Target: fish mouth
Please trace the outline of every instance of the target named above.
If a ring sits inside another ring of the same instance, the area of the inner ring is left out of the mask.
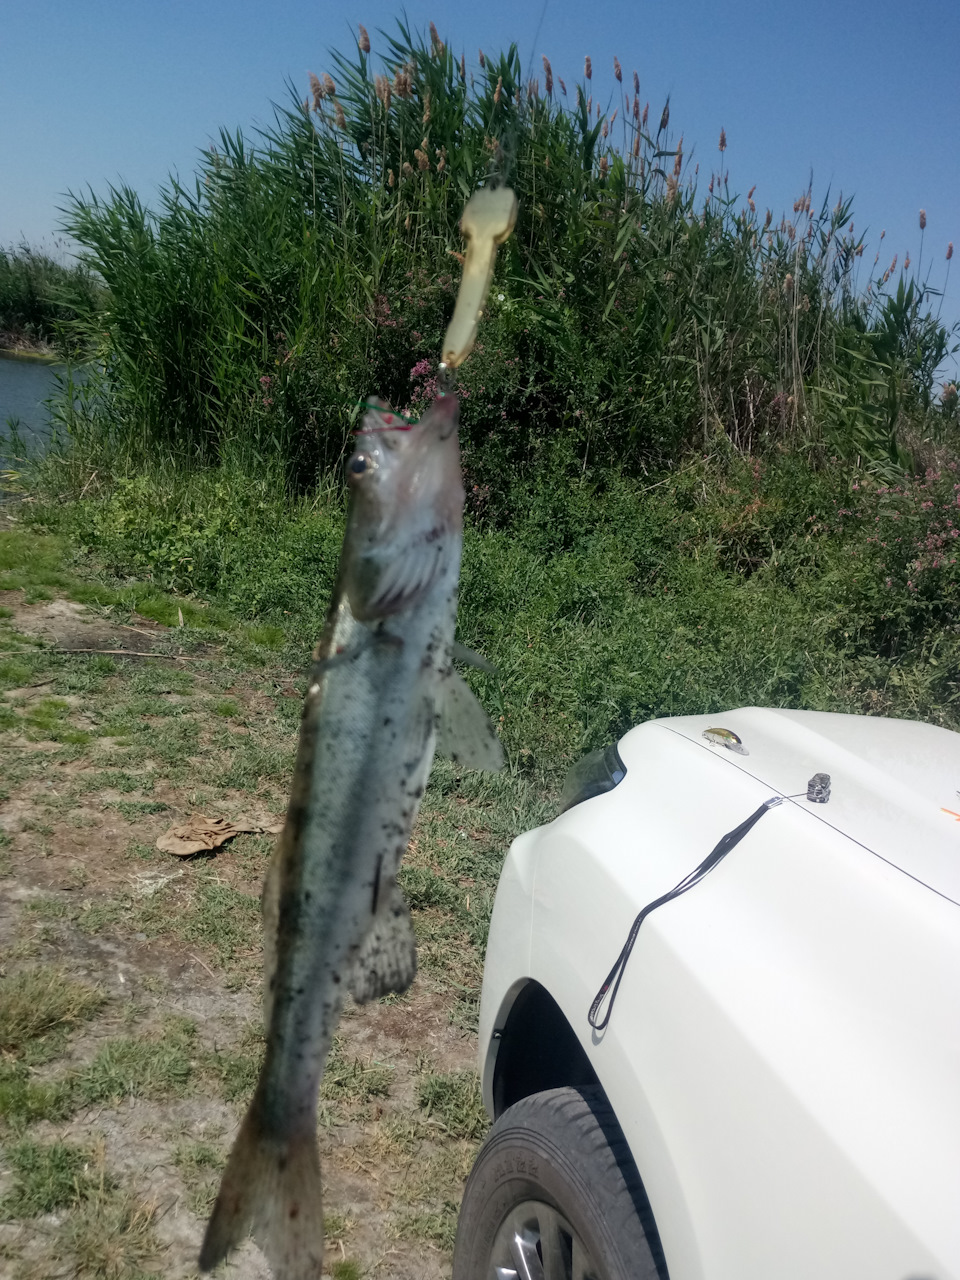
[[[440,440],[446,440],[457,427],[458,421],[459,400],[455,392],[440,391],[420,419],[413,418],[391,408],[387,402],[373,398],[359,402],[359,407],[368,411],[380,420],[373,424],[364,423],[353,431],[353,436],[361,436],[397,432],[411,432],[428,420]]]
[[[379,425],[362,425],[354,429],[353,434],[357,436],[392,431],[410,431],[419,424],[419,420],[410,418],[400,412],[394,411],[386,403],[375,400],[359,401],[360,408],[372,411],[380,417],[381,421]]]

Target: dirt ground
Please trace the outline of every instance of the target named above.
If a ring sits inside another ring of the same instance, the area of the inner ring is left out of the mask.
[[[146,617],[79,604],[55,590],[0,589],[0,958],[0,1278],[27,1280],[58,1276],[195,1276],[198,1246],[227,1152],[252,1089],[261,1050],[259,888],[273,836],[243,833],[212,853],[181,859],[156,850],[157,837],[196,814],[273,823],[282,816],[296,736],[302,674],[238,638],[164,626]],[[408,995],[346,1011],[322,1091],[319,1130],[329,1273],[334,1276],[432,1280],[448,1275],[459,1195],[485,1126],[475,1072],[475,1008],[482,938],[471,859],[496,859],[496,843],[481,803],[445,793],[427,804],[406,862],[421,951],[421,973]],[[260,1253],[248,1242],[218,1274],[248,1280],[270,1275]]]

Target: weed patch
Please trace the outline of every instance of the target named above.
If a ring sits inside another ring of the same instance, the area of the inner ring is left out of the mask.
[[[66,1142],[43,1143],[24,1139],[4,1146],[4,1155],[14,1175],[13,1189],[0,1204],[0,1212],[11,1218],[27,1218],[48,1213],[77,1204],[97,1188],[91,1172],[92,1157],[88,1151]]]
[[[161,1251],[154,1227],[156,1206],[142,1200],[131,1190],[114,1185],[103,1175],[95,1193],[85,1198],[67,1218],[57,1236],[57,1249],[72,1260],[78,1280],[141,1280],[145,1277],[159,1275],[156,1260]]]
[[[342,1037],[335,1037],[333,1046],[328,1057],[320,1092],[321,1098],[328,1101],[359,1104],[365,1103],[376,1097],[385,1097],[389,1091],[394,1072],[387,1064],[353,1058],[349,1059],[344,1055]]]
[[[429,1241],[447,1251],[452,1250],[456,1235],[459,1203],[452,1200],[446,1200],[440,1208],[432,1211],[405,1211],[398,1214],[395,1219],[394,1228],[399,1236],[411,1239]]]
[[[161,1099],[184,1094],[191,1085],[198,1063],[198,1053],[194,1045],[194,1030],[181,1024],[170,1026],[162,1037],[140,1039],[127,1037],[108,1041],[89,1064],[78,1072],[73,1085],[73,1100],[76,1107],[98,1104],[116,1104],[129,1097]]]
[[[63,971],[48,967],[41,967],[0,978],[0,1052],[14,1054],[21,1053],[36,1042],[92,1017],[104,1004],[104,996],[100,991],[76,980]]]
[[[488,1119],[483,1105],[479,1077],[473,1070],[449,1073],[429,1074],[422,1077],[418,1086],[418,1102],[424,1112],[454,1138],[476,1140],[482,1137],[488,1126]]]
[[[174,1162],[179,1171],[188,1195],[188,1207],[200,1218],[208,1217],[215,1200],[221,1175],[226,1163],[226,1152],[221,1148],[207,1141],[196,1141],[179,1144],[174,1153]]]
[[[0,1124],[18,1133],[31,1124],[44,1120],[54,1122],[71,1114],[73,1109],[72,1093],[68,1082],[41,1082],[32,1078],[26,1066],[21,1063],[0,1060]]]

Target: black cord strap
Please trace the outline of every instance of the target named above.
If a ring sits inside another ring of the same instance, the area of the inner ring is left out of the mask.
[[[683,894],[700,882],[742,839],[768,810],[781,804],[785,797],[775,796],[765,802],[742,823],[722,837],[708,856],[670,891],[645,906],[634,921],[622,950],[590,1007],[588,1018],[590,1026],[597,1031],[603,1031],[609,1022],[622,977],[644,919],[655,909]],[[609,992],[609,1000],[605,1015],[601,1018],[599,1013]]]

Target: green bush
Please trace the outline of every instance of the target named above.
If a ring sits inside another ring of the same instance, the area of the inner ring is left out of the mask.
[[[611,472],[603,480],[555,481],[549,470],[531,483],[525,511],[506,529],[472,520],[465,535],[459,618],[459,638],[491,659],[498,673],[469,672],[518,763],[554,767],[650,716],[711,711],[752,704],[919,716],[952,725],[956,717],[956,672],[960,667],[960,576],[953,551],[958,475],[955,465],[890,487],[835,466],[816,471],[790,451],[759,456],[695,457],[651,485]],[[181,478],[176,491],[143,476],[103,497],[36,511],[73,539],[93,547],[117,570],[157,575],[170,588],[226,600],[239,616],[255,617],[286,634],[305,661],[321,629],[336,571],[343,512],[338,498],[315,504],[205,470]],[[213,492],[219,505],[207,520]]]

